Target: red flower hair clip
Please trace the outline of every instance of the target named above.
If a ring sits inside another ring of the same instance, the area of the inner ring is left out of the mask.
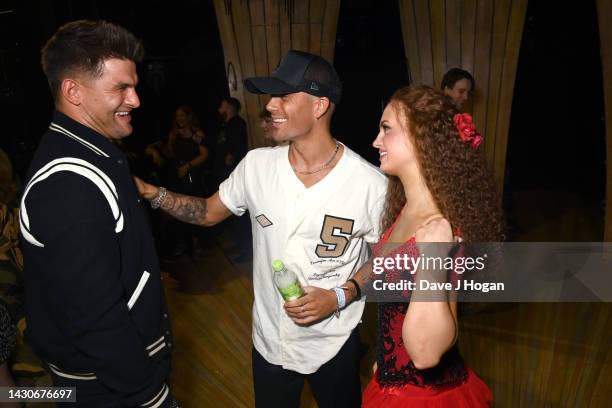
[[[458,131],[460,139],[464,142],[470,142],[472,149],[476,150],[482,142],[482,136],[478,133],[474,124],[471,116],[467,113],[457,113],[453,118],[453,119]]]

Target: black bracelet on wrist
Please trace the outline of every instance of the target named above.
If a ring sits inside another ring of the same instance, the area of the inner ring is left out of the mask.
[[[355,279],[352,278],[347,281],[348,282],[352,282],[355,287],[356,291],[356,298],[352,300],[356,301],[361,299],[361,289],[359,285]]]

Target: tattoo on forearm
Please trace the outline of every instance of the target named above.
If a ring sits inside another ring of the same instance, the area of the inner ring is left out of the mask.
[[[358,283],[362,289],[370,282],[374,279],[375,275],[373,271],[373,264],[371,260],[365,264],[361,267],[355,275],[354,278]]]
[[[198,225],[204,225],[207,211],[206,199],[199,197],[195,197],[174,193],[168,191],[166,197],[161,206],[162,209],[180,221]]]

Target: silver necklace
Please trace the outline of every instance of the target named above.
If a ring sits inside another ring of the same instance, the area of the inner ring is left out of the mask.
[[[305,171],[297,170],[295,167],[291,166],[293,170],[296,174],[304,174],[309,175],[317,173],[323,170],[328,167],[331,164],[335,157],[339,149],[340,144],[339,143],[336,139],[334,139],[335,143],[335,149],[331,157],[322,165],[318,169],[310,171]]]

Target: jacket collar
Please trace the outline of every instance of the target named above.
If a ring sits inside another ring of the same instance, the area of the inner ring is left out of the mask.
[[[81,144],[95,153],[106,158],[119,156],[123,155],[120,149],[113,143],[105,137],[92,129],[76,121],[64,114],[58,111],[54,111],[52,121],[49,127],[50,130],[61,134]]]

